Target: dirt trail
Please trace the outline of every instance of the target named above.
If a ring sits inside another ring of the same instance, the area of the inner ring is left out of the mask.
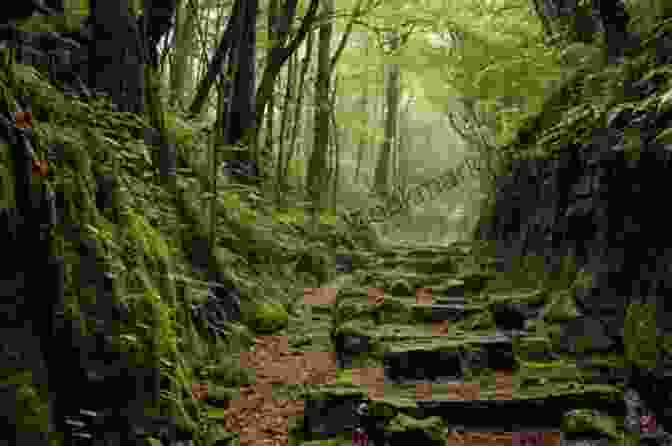
[[[232,401],[226,412],[225,428],[229,431],[240,433],[240,446],[264,445],[271,446],[284,446],[288,444],[288,420],[290,416],[302,416],[304,412],[304,401],[292,400],[277,400],[272,397],[272,384],[323,384],[333,382],[336,377],[336,357],[330,352],[289,352],[287,336],[263,336],[255,339],[255,344],[250,351],[241,355],[241,366],[255,371],[257,379],[255,384],[241,388],[241,398]]]

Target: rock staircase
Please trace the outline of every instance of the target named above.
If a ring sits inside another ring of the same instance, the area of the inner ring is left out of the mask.
[[[394,246],[359,265],[361,270],[343,276],[336,291],[325,292],[322,300],[312,301],[313,319],[323,327],[330,318],[332,347],[338,359],[339,373],[336,382],[306,391],[306,406],[301,444],[352,444],[352,431],[361,420],[353,409],[363,401],[368,402],[374,423],[369,445],[426,444],[494,444],[521,445],[622,444],[622,421],[627,411],[622,396],[626,377],[622,355],[598,333],[588,338],[569,322],[557,333],[549,332],[546,313],[556,303],[546,290],[490,287],[503,274],[500,260],[473,255],[472,246],[464,243],[441,247]]]

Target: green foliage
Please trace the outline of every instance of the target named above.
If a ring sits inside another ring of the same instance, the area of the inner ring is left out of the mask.
[[[274,302],[265,302],[263,301],[255,303],[253,312],[247,316],[249,319],[249,325],[256,331],[262,333],[272,333],[286,327],[289,320],[289,316],[285,308],[282,304]]]

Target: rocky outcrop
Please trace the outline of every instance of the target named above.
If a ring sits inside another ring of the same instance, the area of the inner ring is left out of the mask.
[[[672,168],[672,145],[659,135],[672,126],[672,114],[663,107],[639,106],[647,99],[665,92],[666,77],[656,73],[639,79],[640,75],[624,80],[623,100],[605,111],[581,144],[573,137],[550,157],[511,160],[509,174],[497,180],[495,197],[490,216],[482,219],[477,229],[477,238],[492,241],[508,264],[522,255],[540,255],[550,268],[560,267],[560,259],[567,255],[573,256],[579,269],[589,280],[570,290],[580,317],[566,323],[561,342],[570,352],[580,349],[571,333],[583,332],[591,351],[605,351],[622,343],[626,312],[630,304],[651,304],[656,308],[657,328],[652,332],[654,337],[672,334],[667,315],[672,308],[672,246],[669,235],[672,215],[664,210],[663,194]],[[546,129],[540,116],[525,134],[520,134],[517,143],[521,147],[528,145]],[[655,50],[669,45],[671,37],[662,35],[651,45],[658,63],[669,63],[669,54]],[[652,73],[654,66],[640,67],[641,73]]]

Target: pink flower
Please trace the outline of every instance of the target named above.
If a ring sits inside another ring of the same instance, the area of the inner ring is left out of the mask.
[[[657,429],[655,417],[652,415],[645,415],[640,417],[640,425],[641,433],[655,433]]]

